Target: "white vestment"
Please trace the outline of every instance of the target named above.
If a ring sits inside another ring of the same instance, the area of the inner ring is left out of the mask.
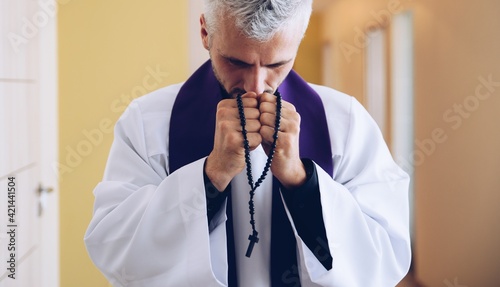
[[[133,101],[116,124],[114,140],[103,179],[94,190],[95,202],[93,218],[85,235],[85,243],[92,260],[114,286],[146,286],[151,287],[180,286],[227,286],[226,209],[225,203],[211,222],[207,224],[206,198],[203,171],[204,157],[169,174],[169,126],[172,106],[182,84],[176,84],[159,90]],[[324,224],[333,261],[332,270],[326,270],[297,234],[292,218],[287,210],[296,237],[298,266],[288,274],[284,274],[283,280],[294,280],[292,272],[299,272],[302,286],[388,287],[396,285],[408,271],[411,256],[409,234],[408,177],[394,162],[376,124],[361,105],[353,98],[328,88],[310,84],[323,100],[330,135],[334,174],[333,178],[316,164]],[[270,173],[255,194],[256,225],[261,240],[255,245],[251,258],[244,257],[251,231],[248,208],[248,186],[245,170],[232,180],[232,194],[235,248],[239,286],[269,286],[272,177]],[[253,177],[258,179],[267,157],[260,147],[251,153]]]

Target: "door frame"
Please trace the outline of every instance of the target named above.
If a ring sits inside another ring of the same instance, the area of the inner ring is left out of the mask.
[[[40,114],[40,179],[43,186],[53,188],[53,191],[47,194],[46,208],[43,212],[40,222],[40,242],[41,268],[40,272],[41,280],[39,287],[56,287],[60,286],[60,248],[59,199],[59,176],[58,171],[55,167],[58,160],[58,141],[59,137],[58,120],[59,116],[58,107],[58,69],[57,26],[57,15],[50,20],[46,26],[39,30],[39,57],[38,74],[39,80]],[[55,0],[49,0],[54,6],[58,6]]]

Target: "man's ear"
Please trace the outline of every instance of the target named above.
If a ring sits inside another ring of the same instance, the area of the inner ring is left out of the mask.
[[[202,43],[205,49],[208,50],[209,50],[209,38],[208,31],[205,19],[204,14],[201,14],[200,18],[201,34]]]

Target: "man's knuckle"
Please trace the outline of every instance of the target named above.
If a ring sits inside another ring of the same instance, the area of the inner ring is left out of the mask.
[[[223,121],[219,121],[218,124],[219,129],[223,132],[229,132],[231,130],[232,126],[231,122],[230,122],[226,120],[221,120]]]

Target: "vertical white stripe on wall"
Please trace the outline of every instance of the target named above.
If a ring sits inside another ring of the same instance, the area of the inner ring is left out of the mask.
[[[334,86],[334,68],[333,53],[332,46],[329,41],[322,44],[322,59],[323,63],[322,68],[322,85],[324,85],[333,88]]]
[[[384,135],[386,134],[386,122],[387,92],[386,77],[387,73],[385,51],[386,51],[385,38],[385,30],[381,28],[368,32],[369,43],[366,49],[366,55],[365,59],[366,63],[365,68],[365,88],[367,109],[378,125]]]
[[[414,167],[415,163],[414,154],[414,78],[413,68],[414,64],[413,60],[414,56],[413,45],[413,16],[411,10],[394,16],[392,21],[392,42],[391,40],[392,66],[391,93],[392,97],[392,109],[391,113],[392,117],[392,149],[393,155],[396,161],[411,177],[410,192],[410,218],[411,230],[413,230],[413,224],[414,220],[413,213],[414,202],[413,198],[414,182]]]
[[[189,69],[190,73],[194,72],[199,66],[209,59],[208,51],[206,51],[201,42],[200,25],[200,16],[204,10],[204,0],[189,0],[188,14],[189,44],[188,42],[189,52]]]

